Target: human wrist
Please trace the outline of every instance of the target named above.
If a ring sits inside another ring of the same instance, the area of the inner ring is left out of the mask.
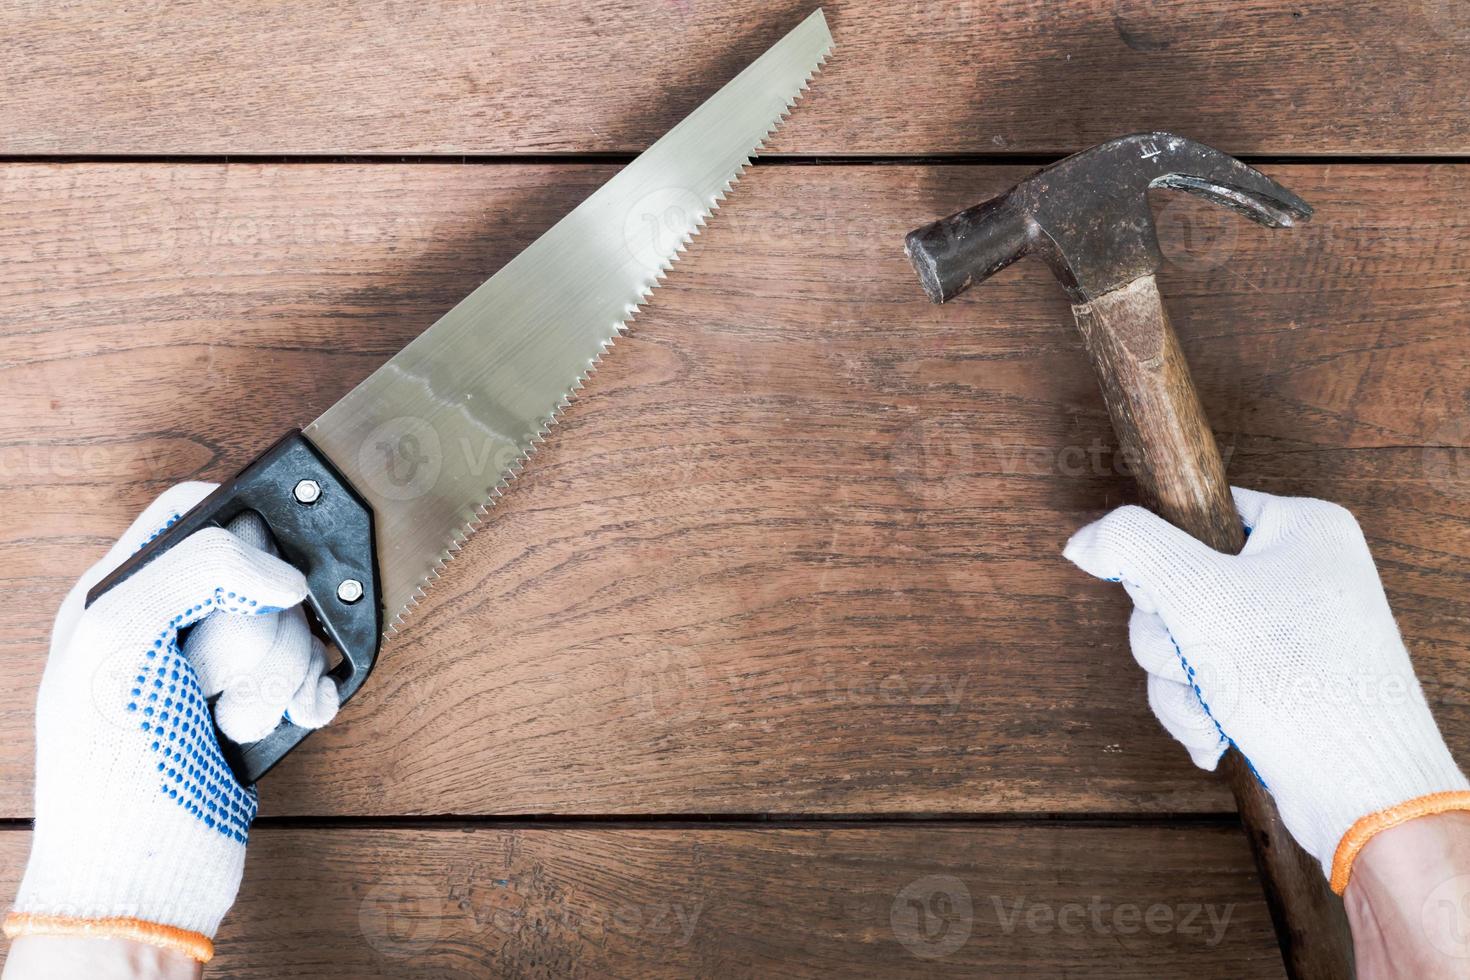
[[[1470,907],[1470,812],[1450,811],[1414,818],[1381,831],[1363,846],[1343,898],[1354,936],[1359,972],[1363,977],[1462,977],[1470,966],[1470,939],[1466,939],[1467,911]]]
[[[1402,827],[1407,827],[1433,818],[1467,814],[1470,809],[1470,788],[1463,787],[1412,796],[1399,803],[1369,812],[1352,823],[1343,834],[1331,858],[1329,873],[1332,889],[1340,895],[1345,893],[1357,868],[1375,841],[1385,834]],[[1424,827],[1415,827],[1414,833],[1421,833]],[[1462,775],[1459,782],[1465,783]]]
[[[12,940],[6,959],[3,980],[124,980],[197,980],[202,974],[202,962],[174,950],[126,939],[82,936],[23,935]]]

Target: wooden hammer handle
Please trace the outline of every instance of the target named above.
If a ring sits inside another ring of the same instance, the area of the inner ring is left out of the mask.
[[[1246,541],[1229,489],[1222,460],[1152,274],[1072,309],[1094,365],[1117,437],[1147,504],[1164,518],[1219,551],[1237,554]],[[1282,823],[1270,797],[1238,752],[1230,751],[1223,764],[1254,854],[1289,976],[1302,980],[1340,980],[1354,975],[1351,940],[1342,902],[1331,892],[1319,864],[1296,844]]]

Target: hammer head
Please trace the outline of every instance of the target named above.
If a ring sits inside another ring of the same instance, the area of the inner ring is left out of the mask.
[[[906,250],[931,301],[944,302],[1032,251],[1046,260],[1075,303],[1084,303],[1156,271],[1162,262],[1147,194],[1152,187],[1170,187],[1198,194],[1270,227],[1290,226],[1311,216],[1307,203],[1260,172],[1208,146],[1168,133],[1146,133],[1123,137],[1080,152],[1035,173],[1000,196],[916,230],[906,237]]]

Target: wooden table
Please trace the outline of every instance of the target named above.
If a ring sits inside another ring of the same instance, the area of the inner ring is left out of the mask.
[[[812,91],[540,453],[340,718],[268,777],[241,898],[219,937],[214,977],[749,976],[1281,976],[1281,968],[1249,855],[1222,784],[1193,768],[1151,717],[1126,644],[1127,597],[1059,558],[1067,534],[1132,493],[1114,465],[1108,422],[1061,294],[1042,266],[1023,264],[945,308],[927,305],[901,253],[906,230],[999,190],[1039,163],[1129,130],[1172,128],[1254,161],[1318,207],[1311,226],[1272,234],[1192,199],[1161,195],[1162,284],[1236,483],[1339,500],[1360,515],[1424,684],[1452,748],[1470,760],[1470,348],[1463,286],[1470,271],[1470,16],[1450,0],[1330,4],[1185,0],[852,2],[827,6],[838,51]],[[29,841],[33,701],[56,603],[146,501],[175,481],[225,478],[288,427],[309,421],[797,21],[809,4],[699,1],[61,4],[8,0],[0,13],[0,647],[0,890],[14,891]]]

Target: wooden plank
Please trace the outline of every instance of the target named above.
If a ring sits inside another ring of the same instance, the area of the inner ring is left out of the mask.
[[[1281,977],[1280,959],[1243,839],[1231,828],[899,827],[880,829],[339,829],[255,831],[240,899],[221,930],[211,978],[530,977],[709,977],[1190,976],[1200,980]],[[0,835],[0,894],[10,901],[29,835],[17,831]]]
[[[807,812],[1216,812],[1229,800],[1155,725],[1125,647],[1126,600],[1116,588],[1087,580],[1058,556],[1070,531],[1132,492],[1113,468],[1107,421],[1060,291],[1039,264],[1025,262],[945,308],[926,304],[900,252],[903,232],[1015,180],[1015,168],[765,166],[754,169],[482,532],[442,580],[337,726],[315,736],[267,781],[266,812],[295,814]],[[288,427],[311,419],[604,178],[610,168],[578,166],[11,166],[0,169],[0,384],[7,406],[0,425],[0,637],[11,680],[0,694],[0,815],[30,814],[31,697],[42,667],[51,611],[74,578],[152,495],[180,478],[223,479]],[[1470,348],[1460,291],[1470,265],[1470,171],[1456,166],[1307,166],[1273,171],[1320,208],[1316,224],[1275,234],[1178,198],[1163,205],[1164,291],[1237,483],[1339,499],[1359,512],[1450,744],[1470,758],[1469,469]]]
[[[812,3],[759,0],[432,2],[326,0],[292,3],[204,2],[93,5],[14,0],[0,8],[0,154],[459,154],[625,152],[643,148],[799,21]],[[909,0],[837,0],[824,5],[839,48],[812,95],[773,144],[774,151],[816,154],[1059,153],[1139,129],[1173,129],[1237,153],[1461,153],[1469,149],[1470,17],[1453,0],[1406,0],[1307,5],[1283,0],[1025,0],[916,3]]]

